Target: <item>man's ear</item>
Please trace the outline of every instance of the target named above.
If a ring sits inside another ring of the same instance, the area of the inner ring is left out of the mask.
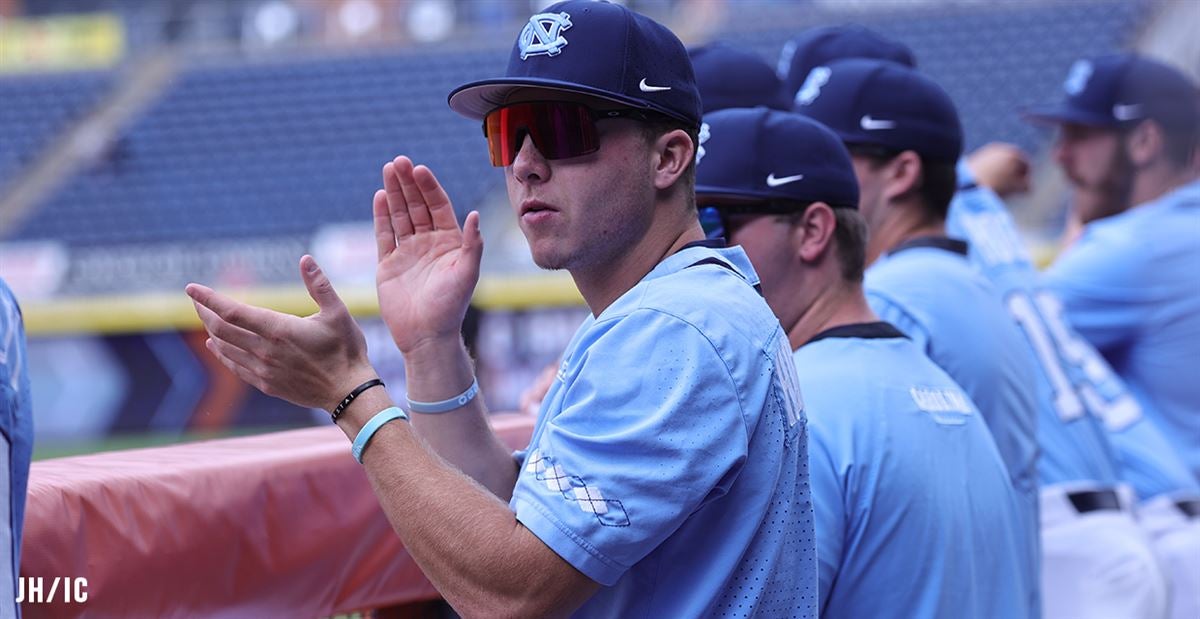
[[[1163,133],[1163,129],[1159,123],[1152,120],[1142,122],[1133,128],[1124,138],[1126,148],[1129,157],[1134,166],[1140,168],[1150,163],[1161,154],[1165,147],[1165,137]]]
[[[924,172],[920,157],[915,151],[907,150],[902,152],[884,165],[885,174],[884,179],[885,183],[882,197],[889,202],[916,191],[922,180]]]
[[[821,202],[817,202],[808,206],[801,217],[799,223],[794,227],[792,235],[793,242],[801,259],[806,263],[819,263],[830,247],[836,226],[836,218],[831,206]]]
[[[657,138],[654,143],[654,156],[652,160],[654,167],[654,184],[657,189],[662,190],[671,187],[684,173],[694,160],[695,156],[695,148],[688,133],[680,129],[676,129],[665,133]]]

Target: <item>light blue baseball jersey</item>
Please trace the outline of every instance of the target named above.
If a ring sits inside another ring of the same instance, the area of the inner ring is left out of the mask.
[[[1039,466],[1043,485],[1089,479],[1108,485],[1116,476],[1130,484],[1142,499],[1165,494],[1200,492],[1200,487],[1155,426],[1142,413],[1141,406],[1103,358],[1064,319],[1061,302],[1053,292],[1044,287],[1003,201],[990,189],[971,185],[956,194],[947,219],[947,232],[953,236],[969,239],[971,260],[997,287],[1035,354],[1040,381],[1051,397],[1042,399],[1038,433],[1042,449]],[[959,165],[960,180],[969,180],[969,170]]]
[[[1194,181],[1158,199],[1116,215],[1090,222],[1077,242],[1066,250],[1046,274],[1046,283],[1062,299],[1068,319],[1078,332],[1101,352],[1143,405],[1144,412],[1162,431],[1196,477],[1200,479],[1200,382],[1195,371],[1200,360],[1200,181]]]
[[[816,574],[805,421],[788,340],[765,301],[756,293],[757,277],[742,249],[690,246],[669,257],[598,316],[586,320],[567,347],[558,376],[545,398],[527,451],[516,454],[522,467],[510,506],[520,522],[577,569],[604,586],[577,613],[584,617],[816,616]]]
[[[1032,614],[1039,611],[1040,558],[1037,462],[1037,410],[1032,385],[1036,384],[1032,360],[1019,331],[1005,312],[992,286],[967,260],[967,243],[943,237],[927,237],[911,240],[876,261],[866,272],[864,284],[871,307],[881,319],[896,326],[967,392],[983,416],[1001,455],[1020,503],[1026,565],[1023,572],[1034,595],[1030,605]]]
[[[1075,385],[1084,378],[1082,370],[1065,363],[1060,352],[1072,335],[1054,307],[1054,301],[1038,284],[1038,275],[1003,204],[993,192],[983,187],[975,186],[958,191],[951,204],[946,223],[947,235],[968,240],[971,261],[993,285],[1023,335],[1021,339],[1035,361],[1035,403],[1039,412],[1037,434],[1040,447],[1039,474],[1042,485],[1087,481],[1110,487],[1119,481],[1114,454],[1098,418],[1087,409]]]
[[[794,352],[809,425],[810,476],[815,518],[821,615],[826,618],[909,617],[958,619],[1026,616],[1030,596],[1022,576],[1024,545],[1019,504],[1005,468],[983,419],[960,387],[896,329],[884,322],[842,326],[824,332]]]
[[[33,421],[25,337],[22,315],[16,300],[6,283],[0,278],[0,429],[4,442],[1,462],[7,463],[0,472],[0,502],[0,555],[9,570],[0,572],[0,616],[20,616],[20,609],[15,602],[20,562],[20,547],[33,438]]]

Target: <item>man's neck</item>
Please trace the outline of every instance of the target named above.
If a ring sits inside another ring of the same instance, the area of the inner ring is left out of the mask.
[[[847,282],[838,277],[834,281],[823,287],[819,295],[790,326],[785,325],[792,350],[800,348],[818,334],[832,328],[852,324],[875,322],[878,318],[870,308],[863,292],[862,284],[858,282]]]
[[[1176,167],[1163,164],[1141,170],[1135,175],[1130,197],[1130,205],[1136,207],[1154,201],[1182,186],[1196,180],[1198,176],[1195,170],[1188,166]]]
[[[703,240],[704,234],[697,219],[693,218],[691,225],[676,225],[677,231],[673,236],[665,238],[653,231],[643,237],[639,243],[610,263],[570,271],[577,287],[594,316],[598,316],[622,295],[631,289],[661,262],[690,243]]]
[[[871,265],[882,255],[913,239],[932,236],[945,236],[946,232],[944,220],[929,221],[915,217],[908,217],[893,221],[870,231],[871,240],[866,258],[866,264]]]

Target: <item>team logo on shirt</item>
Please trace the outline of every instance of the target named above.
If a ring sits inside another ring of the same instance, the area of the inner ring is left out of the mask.
[[[973,413],[973,407],[967,396],[958,390],[929,387],[914,387],[910,387],[910,394],[914,402],[919,409],[928,413],[937,423],[945,425],[961,425],[966,422],[966,416]]]
[[[777,349],[775,355],[775,374],[782,391],[783,400],[781,404],[785,410],[787,427],[791,428],[797,425],[803,416],[804,406],[796,370],[793,361],[793,354],[790,343],[785,333],[780,329],[777,336]]]
[[[526,60],[529,56],[540,55],[555,56],[561,53],[563,47],[569,42],[562,36],[562,32],[571,28],[572,24],[568,12],[561,13],[541,13],[531,16],[519,36],[518,43],[521,59]]]

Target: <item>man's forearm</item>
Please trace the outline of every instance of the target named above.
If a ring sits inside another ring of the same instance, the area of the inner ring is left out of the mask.
[[[364,466],[382,508],[407,549],[437,589],[464,616],[540,616],[568,614],[595,591],[594,583],[572,568],[516,521],[515,516],[500,498],[453,469],[432,452],[409,424],[395,421],[382,427],[373,437],[363,455]],[[375,398],[374,406],[351,411],[349,417],[338,424],[352,438],[377,406],[386,408],[388,403]]]
[[[460,409],[438,414],[411,413],[412,425],[421,437],[440,457],[459,469],[504,501],[508,501],[516,482],[517,466],[508,448],[501,443],[489,426],[483,394],[479,394]],[[463,393],[475,379],[474,369],[460,339],[456,337],[442,341],[432,341],[405,354],[408,399],[425,402],[443,401]]]

